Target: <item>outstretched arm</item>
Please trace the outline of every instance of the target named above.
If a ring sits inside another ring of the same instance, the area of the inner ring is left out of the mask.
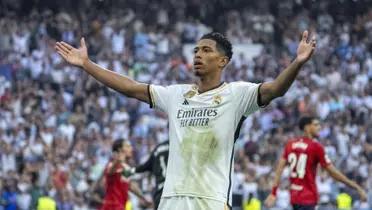
[[[154,153],[152,152],[150,156],[146,161],[146,162],[143,163],[135,167],[135,173],[142,173],[147,171],[151,171],[152,169],[152,165],[153,167],[155,156],[154,158]]]
[[[271,100],[284,95],[292,84],[303,64],[307,62],[311,57],[316,47],[316,43],[315,36],[308,42],[308,31],[305,31],[302,36],[302,39],[299,44],[297,51],[297,56],[295,60],[282,72],[279,75],[274,81],[270,82],[266,82],[262,84],[259,90],[260,98],[260,105],[265,105],[269,104]]]
[[[265,205],[268,207],[272,207],[275,203],[276,199],[276,193],[278,186],[279,186],[282,173],[286,165],[286,160],[283,158],[282,157],[279,161],[279,162],[276,169],[275,174],[272,190],[272,191],[268,197],[267,197],[265,201]]]
[[[336,168],[331,164],[326,167],[325,168],[325,169],[331,177],[338,181],[343,183],[355,189],[358,193],[362,201],[366,201],[367,200],[367,196],[365,191],[355,182],[351,180],[344,175]]]
[[[88,56],[87,49],[84,38],[82,38],[80,42],[81,46],[77,49],[68,44],[64,42],[56,42],[55,48],[60,55],[69,63],[77,66],[83,68],[86,72],[105,85],[129,97],[132,97],[142,101],[148,103],[150,102],[147,84],[137,82],[128,77],[124,76],[112,71],[106,69],[99,66],[90,60]]]

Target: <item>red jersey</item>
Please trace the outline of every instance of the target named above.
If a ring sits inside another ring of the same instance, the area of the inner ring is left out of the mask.
[[[291,203],[294,204],[309,205],[313,205],[317,204],[318,198],[318,193],[316,183],[316,174],[318,163],[323,167],[325,167],[332,163],[331,162],[325,153],[324,148],[320,143],[315,140],[305,137],[301,137],[288,141],[284,149],[283,158],[289,163],[290,169],[290,181],[291,185],[290,187]]]
[[[103,203],[103,204],[100,210],[123,210],[128,199],[129,181],[126,177],[123,176],[121,172],[124,167],[123,165],[117,165],[115,171],[114,169],[114,173],[110,175],[109,171],[112,164],[111,161],[106,168],[104,172],[105,190],[105,197]]]

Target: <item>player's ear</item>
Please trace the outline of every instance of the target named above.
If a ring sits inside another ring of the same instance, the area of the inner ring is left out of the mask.
[[[222,68],[223,68],[228,64],[229,60],[227,56],[221,56],[219,62],[219,67]]]

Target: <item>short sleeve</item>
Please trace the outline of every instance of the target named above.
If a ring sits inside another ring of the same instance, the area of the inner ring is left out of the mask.
[[[169,102],[171,91],[169,86],[166,87],[157,85],[149,85],[149,92],[148,90],[150,97],[150,106],[151,108],[155,108],[165,112],[169,109]]]
[[[331,162],[327,154],[326,154],[323,146],[319,144],[317,144],[316,152],[318,155],[318,157],[320,165],[324,168],[331,164]]]
[[[246,117],[259,109],[260,107],[258,104],[258,92],[260,85],[260,84],[245,82],[235,82],[233,86],[235,98],[236,103],[238,103],[239,112],[240,110],[245,117]]]

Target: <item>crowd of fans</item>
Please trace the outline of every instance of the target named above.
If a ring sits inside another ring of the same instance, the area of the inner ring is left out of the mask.
[[[228,82],[239,80],[258,82],[273,80],[295,57],[299,36],[303,30],[308,29],[317,34],[317,50],[312,60],[304,67],[288,93],[245,121],[236,144],[235,173],[233,190],[236,206],[246,205],[252,195],[262,202],[270,191],[273,177],[273,167],[281,154],[281,148],[288,139],[298,134],[297,121],[301,115],[317,115],[323,123],[319,139],[335,165],[369,192],[369,205],[372,209],[372,13],[372,4],[367,1],[327,1],[285,0],[272,2],[265,0],[257,2],[234,0],[228,4],[224,1],[214,0],[215,7],[198,0],[188,1],[174,0],[152,1],[71,1],[66,0],[48,7],[41,1],[31,7],[24,1],[3,1],[0,10],[0,199],[0,210],[35,209],[38,198],[44,195],[53,198],[56,202],[59,210],[82,210],[96,208],[103,196],[100,178],[104,167],[111,155],[111,145],[116,139],[123,138],[130,140],[135,150],[129,164],[135,165],[144,160],[157,143],[168,140],[167,119],[163,113],[150,109],[148,105],[123,96],[103,86],[77,68],[66,64],[54,50],[55,40],[63,40],[77,46],[82,35],[86,39],[91,59],[100,65],[143,82],[164,85],[195,81],[190,66],[182,54],[184,44],[195,43],[201,35],[212,30],[218,30],[226,34],[234,45],[253,43],[263,44],[264,50],[255,58],[247,59],[237,53],[225,71],[224,80]],[[320,195],[320,209],[335,209],[338,193],[345,192],[352,197],[354,209],[369,210],[368,204],[359,202],[356,192],[333,181],[327,174],[320,171],[317,182]],[[277,209],[289,209],[288,182],[283,181],[278,194]],[[135,176],[144,192],[150,193],[154,183],[145,176]],[[136,200],[132,200],[135,210],[137,205]]]

